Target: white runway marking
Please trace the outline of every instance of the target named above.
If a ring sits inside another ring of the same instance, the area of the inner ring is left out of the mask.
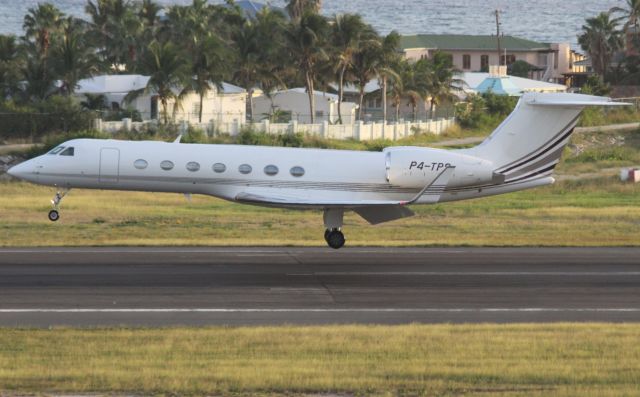
[[[167,308],[98,308],[76,309],[52,309],[45,308],[17,309],[0,309],[0,314],[21,313],[135,313],[391,313],[395,312],[404,313],[489,313],[493,312],[500,313],[523,313],[576,312],[640,313],[640,308],[453,308],[449,309],[441,308],[322,308],[297,309],[293,308],[271,309],[249,308],[175,308],[171,309]]]
[[[640,272],[516,272],[504,272],[499,272],[318,272],[308,275],[321,276],[600,276],[640,276]],[[287,275],[294,276],[301,276],[309,274],[292,274]]]

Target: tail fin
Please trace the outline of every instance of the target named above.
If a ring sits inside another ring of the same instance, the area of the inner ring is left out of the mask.
[[[526,179],[536,176],[549,176],[559,161],[564,148],[569,141],[583,108],[589,106],[624,106],[628,104],[612,102],[609,98],[576,94],[559,94],[527,93],[522,96],[513,112],[503,122],[486,140],[476,147],[466,150],[465,153],[491,161],[497,166],[495,172],[504,176],[506,183]]]

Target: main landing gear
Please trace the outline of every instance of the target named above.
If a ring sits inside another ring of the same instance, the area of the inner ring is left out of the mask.
[[[60,216],[59,211],[59,207],[62,200],[66,195],[69,191],[69,189],[65,189],[67,190],[61,191],[63,192],[57,191],[54,197],[51,201],[53,208],[48,214],[48,217],[50,221],[55,222],[59,220]]]
[[[323,218],[326,229],[324,234],[325,240],[329,246],[334,249],[339,249],[343,247],[346,241],[341,229],[343,225],[343,221],[344,209],[325,209]]]

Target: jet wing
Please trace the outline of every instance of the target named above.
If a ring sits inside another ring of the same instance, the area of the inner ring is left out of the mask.
[[[412,199],[407,201],[389,200],[332,200],[322,199],[318,200],[293,196],[279,195],[266,195],[248,192],[242,192],[236,195],[235,200],[243,203],[259,205],[292,208],[329,208],[334,207],[352,209],[366,220],[372,224],[376,224],[407,217],[414,216],[413,212],[405,206],[421,200],[421,203],[434,203],[438,202],[447,185],[449,180],[453,174],[455,167],[447,167],[437,176],[433,182],[426,186]]]

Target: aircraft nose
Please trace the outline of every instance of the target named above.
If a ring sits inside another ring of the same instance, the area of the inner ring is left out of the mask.
[[[34,172],[32,165],[30,161],[26,161],[24,162],[16,165],[11,168],[6,173],[16,178],[22,179],[26,178],[28,174],[30,174]]]

